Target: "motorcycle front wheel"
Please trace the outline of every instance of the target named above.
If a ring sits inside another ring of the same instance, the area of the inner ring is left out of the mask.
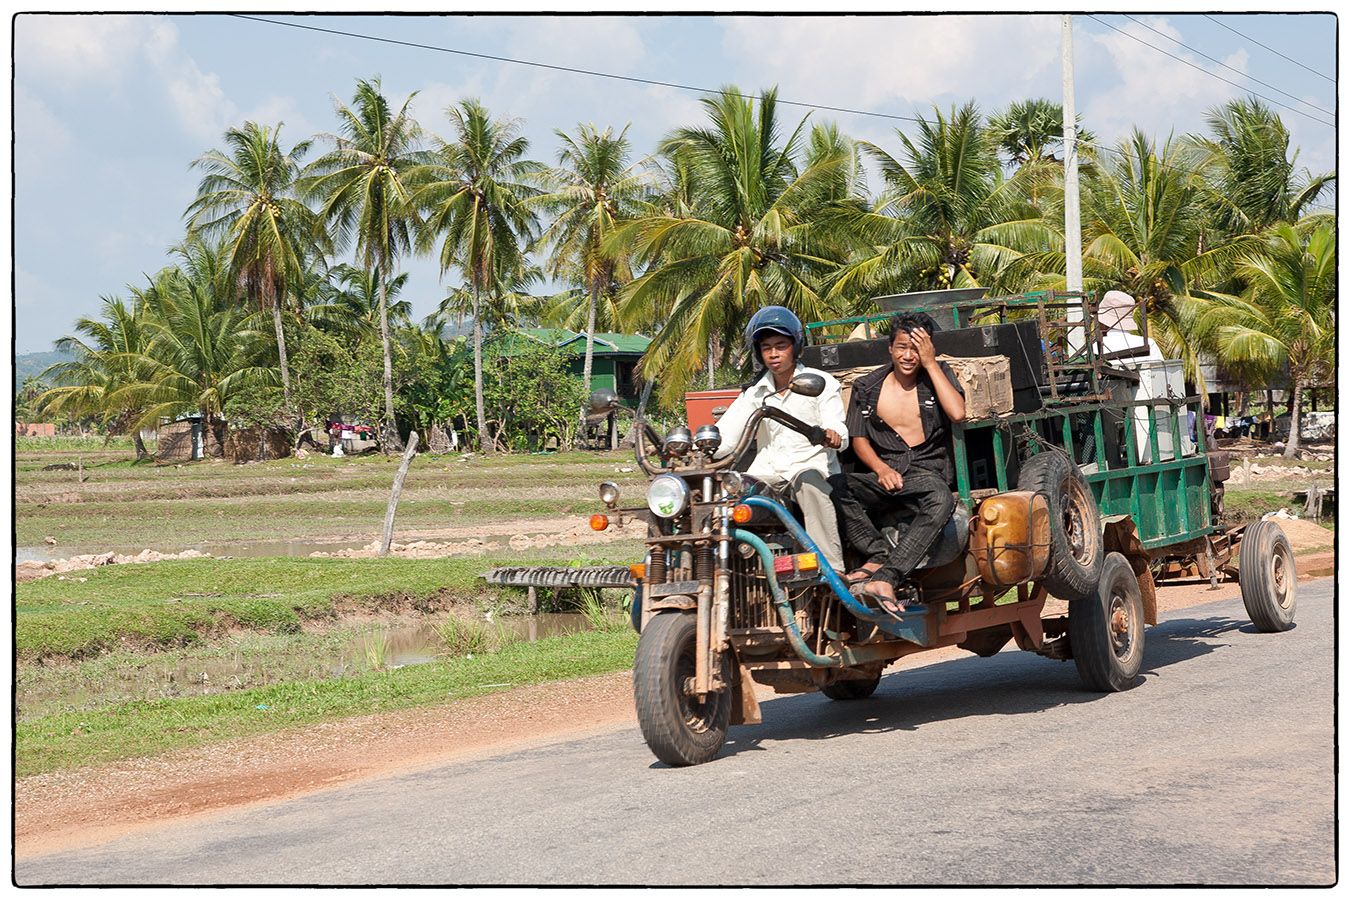
[[[725,742],[731,713],[732,695],[729,689],[707,694],[702,702],[685,691],[685,685],[694,678],[695,670],[697,629],[694,615],[689,613],[663,613],[653,617],[641,633],[634,663],[634,690],[636,711],[644,739],[659,760],[671,766],[689,766],[707,762],[715,758]],[[731,684],[730,654],[722,654],[722,683]]]

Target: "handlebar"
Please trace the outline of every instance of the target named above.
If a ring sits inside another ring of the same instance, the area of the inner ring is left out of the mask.
[[[770,418],[803,435],[813,444],[820,446],[826,445],[825,431],[822,427],[810,425],[776,407],[763,406],[752,413],[736,445],[729,454],[704,466],[696,467],[703,471],[717,471],[728,468],[744,453],[763,419]],[[654,444],[659,444],[659,439],[644,421],[636,436],[635,449],[639,465],[649,475],[659,474],[662,470],[651,467],[647,459],[650,450],[645,445],[644,437],[650,435]]]

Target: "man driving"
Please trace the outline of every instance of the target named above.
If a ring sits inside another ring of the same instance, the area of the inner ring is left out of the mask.
[[[717,457],[728,455],[740,439],[752,413],[762,405],[780,408],[808,425],[823,427],[827,446],[813,445],[805,436],[770,418],[760,422],[756,436],[758,452],[747,473],[778,492],[787,491],[802,510],[805,530],[823,556],[822,562],[837,571],[843,571],[842,545],[829,477],[841,472],[835,451],[849,438],[839,382],[832,375],[797,363],[804,340],[803,328],[797,316],[783,306],[766,306],[754,314],[744,333],[751,355],[763,366],[763,373],[735,399],[717,423],[723,439]],[[823,376],[826,389],[816,398],[793,393],[788,388],[794,376],[805,372]]]
[[[862,592],[887,611],[899,615],[907,601],[917,596],[908,587],[908,579],[953,513],[955,503],[950,486],[954,472],[951,454],[951,423],[964,421],[965,399],[949,367],[937,361],[931,337],[938,327],[927,314],[907,313],[892,317],[889,345],[891,363],[859,378],[853,385],[847,421],[853,451],[864,469],[846,474],[846,489],[835,492],[848,544],[866,558],[866,562],[846,578],[852,584],[863,584]],[[906,511],[914,517],[892,549],[869,515]]]

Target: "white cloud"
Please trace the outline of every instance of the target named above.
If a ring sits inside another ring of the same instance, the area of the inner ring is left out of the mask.
[[[1049,70],[1058,71],[1058,23],[1054,16],[980,16],[921,17],[889,16],[839,16],[811,18],[722,18],[723,48],[728,58],[742,60],[742,90],[756,90],[778,84],[781,97],[793,100],[905,115],[926,111],[934,101],[980,97],[987,105],[1030,95]],[[848,116],[843,122],[851,134],[861,117]],[[812,117],[842,115],[821,111]]]
[[[16,85],[14,95],[14,130],[16,170],[20,176],[36,174],[60,163],[73,142],[71,132],[43,101],[32,95],[23,85]]]
[[[1213,73],[1234,81],[1238,77],[1175,46],[1167,51],[1193,64],[1170,58],[1152,47],[1159,39],[1142,25],[1130,22],[1115,26],[1128,34],[1108,30],[1095,34],[1080,32],[1075,51],[1080,83],[1090,80],[1107,85],[1079,102],[1086,124],[1106,143],[1128,135],[1134,125],[1161,142],[1171,133],[1199,132],[1203,127],[1204,112],[1245,92],[1206,73]],[[1164,18],[1150,18],[1141,20],[1153,29],[1183,41],[1184,37]],[[1248,63],[1246,51],[1240,49],[1222,61],[1233,69],[1244,71]],[[1126,35],[1139,37],[1145,44]]]
[[[238,118],[239,108],[228,98],[217,73],[203,72],[191,55],[182,48],[177,27],[166,18],[151,16],[86,15],[20,15],[16,40],[16,76],[31,85],[54,83],[69,89],[86,83],[119,84],[136,70],[146,71],[161,86],[181,128],[198,141],[213,141]]]
[[[146,37],[146,18],[139,16],[98,15],[43,15],[21,14],[16,19],[15,45],[16,71],[68,86],[88,80],[119,79],[136,60]]]

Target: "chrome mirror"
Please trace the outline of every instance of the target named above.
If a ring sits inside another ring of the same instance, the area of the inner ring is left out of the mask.
[[[810,397],[818,397],[823,393],[826,385],[824,377],[816,373],[801,373],[794,376],[789,385],[790,390],[794,393]]]

